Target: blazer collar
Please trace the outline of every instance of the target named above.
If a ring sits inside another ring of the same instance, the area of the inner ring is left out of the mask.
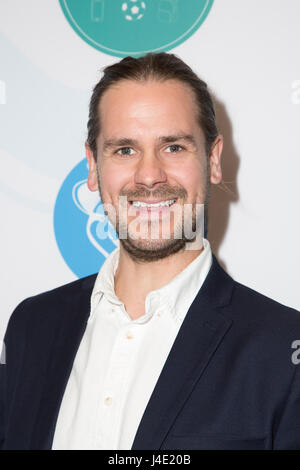
[[[181,409],[191,393],[196,383],[201,377],[211,358],[224,338],[232,323],[232,319],[222,312],[222,308],[230,303],[233,287],[233,280],[220,266],[215,256],[213,254],[213,263],[205,281],[193,302],[184,320],[176,338],[148,403],[140,423],[132,446],[133,450],[147,449],[152,450],[159,449],[163,441]]]
[[[200,378],[210,359],[220,344],[232,323],[232,319],[222,312],[222,308],[230,303],[234,283],[232,279],[222,268],[213,253],[213,261],[207,277],[189,309],[176,338],[145,410],[133,442],[132,449],[159,449],[162,443],[180,410],[192,391],[193,387]],[[51,449],[59,410],[75,357],[87,324],[90,312],[90,303],[91,295],[97,275],[96,274],[81,280],[79,290],[69,304],[69,312],[61,312],[59,328],[60,333],[57,337],[52,347],[46,382],[41,397],[38,411],[33,427],[30,449]]]

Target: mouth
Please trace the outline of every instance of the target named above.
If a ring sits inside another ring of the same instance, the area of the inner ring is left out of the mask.
[[[162,200],[132,200],[128,201],[129,212],[128,215],[134,215],[130,213],[130,209],[134,207],[140,216],[146,217],[156,214],[161,215],[169,213],[172,206],[176,204],[178,198],[172,198],[174,199]]]
[[[147,209],[155,209],[166,208],[170,207],[177,202],[177,198],[172,198],[174,199],[162,200],[158,200],[160,201],[154,200],[133,200],[129,201],[129,204],[134,207],[138,208]]]

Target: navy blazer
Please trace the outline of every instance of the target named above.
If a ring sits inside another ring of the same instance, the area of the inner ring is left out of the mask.
[[[285,306],[233,280],[223,269],[213,254],[213,264],[183,322],[142,417],[132,446],[133,450],[148,449],[154,450],[233,449],[300,449],[300,366],[292,362],[292,342],[300,339],[300,312]],[[0,440],[4,449],[51,449],[58,413],[75,356],[84,332],[90,312],[90,299],[96,276],[95,274],[27,299],[20,303],[10,317],[4,338],[6,349],[6,364],[0,366],[1,376]]]

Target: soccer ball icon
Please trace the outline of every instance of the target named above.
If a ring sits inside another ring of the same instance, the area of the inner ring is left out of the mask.
[[[125,20],[132,21],[139,20],[143,17],[145,9],[146,9],[146,5],[144,1],[134,0],[128,0],[128,1],[122,3],[122,10],[125,16]]]

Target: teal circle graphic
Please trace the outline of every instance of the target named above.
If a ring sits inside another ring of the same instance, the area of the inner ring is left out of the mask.
[[[151,52],[159,52],[169,50],[180,44],[190,37],[203,23],[211,8],[214,0],[75,0],[59,0],[61,7],[66,18],[73,29],[82,39],[95,48],[107,54],[119,57],[132,56],[139,56]]]

